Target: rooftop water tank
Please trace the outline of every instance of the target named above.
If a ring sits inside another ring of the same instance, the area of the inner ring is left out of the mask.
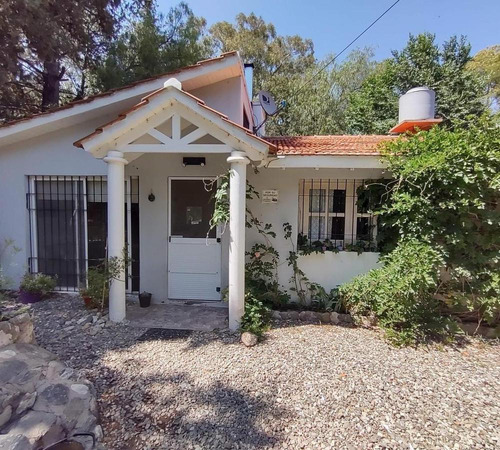
[[[410,89],[407,93],[400,97],[399,102],[399,123],[410,120],[434,119],[435,115],[435,92],[429,88],[424,86]]]

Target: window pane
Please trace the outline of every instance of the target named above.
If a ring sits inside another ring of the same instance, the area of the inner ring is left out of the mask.
[[[326,194],[325,189],[309,189],[309,212],[324,212],[325,208],[325,200]]]
[[[57,283],[59,287],[70,288],[75,288],[79,286],[80,276],[84,267],[85,246],[83,230],[83,190],[81,181],[38,181],[35,184],[36,198],[36,207],[37,253],[38,272],[57,277]]]
[[[345,226],[345,218],[343,217],[331,217],[330,220],[330,238],[333,240],[344,240]]]
[[[319,217],[313,216],[309,218],[309,240],[313,242],[317,240],[321,240],[325,238],[324,234],[325,232],[324,221],[324,217]]]
[[[334,189],[336,190],[330,190],[329,203],[329,211],[336,213],[344,213],[346,204],[346,190]]]
[[[205,238],[209,231],[208,237],[212,238],[216,238],[216,230],[212,228],[209,232],[210,226],[209,223],[214,211],[214,199],[211,192],[206,190],[203,180],[172,180],[171,185],[171,234],[177,236],[187,238]]]
[[[369,197],[364,189],[358,188],[357,193],[357,202],[356,200],[357,208],[357,212],[360,213],[368,213],[369,207]]]
[[[357,239],[360,240],[371,240],[370,231],[371,227],[370,226],[370,218],[366,217],[358,217],[357,220]]]

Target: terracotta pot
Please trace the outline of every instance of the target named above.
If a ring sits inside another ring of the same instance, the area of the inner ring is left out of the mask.
[[[20,291],[20,294],[18,299],[21,303],[26,304],[35,303],[41,301],[43,297],[42,294],[38,293],[34,293],[22,291]]]
[[[92,300],[92,298],[87,296],[83,296],[85,297],[82,297],[84,301],[85,306],[87,306],[87,307],[91,306]]]

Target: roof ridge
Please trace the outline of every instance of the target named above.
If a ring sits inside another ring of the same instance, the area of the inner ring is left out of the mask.
[[[186,66],[163,73],[144,79],[135,81],[126,85],[114,88],[92,95],[77,100],[73,100],[69,102],[42,112],[37,113],[13,120],[0,124],[0,129],[7,127],[36,118],[41,117],[79,105],[89,103],[97,99],[109,96],[115,93],[141,85],[171,75],[173,75],[186,70],[190,70],[225,58],[237,54],[237,51],[223,52],[219,56],[199,61],[194,64]]]

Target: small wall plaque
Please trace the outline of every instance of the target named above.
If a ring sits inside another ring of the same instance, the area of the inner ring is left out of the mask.
[[[261,199],[262,197],[262,203],[278,203],[278,190],[270,189],[266,190],[264,190],[263,189]]]

